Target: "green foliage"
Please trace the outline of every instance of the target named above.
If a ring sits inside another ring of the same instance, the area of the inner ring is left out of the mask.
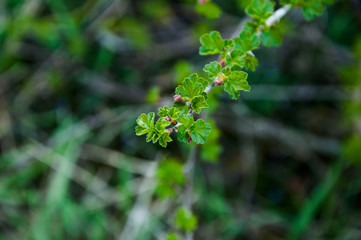
[[[281,45],[283,40],[284,32],[284,30],[281,24],[279,22],[279,24],[272,26],[266,31],[262,32],[261,37],[262,44],[267,47],[276,47]]]
[[[235,100],[237,100],[238,99],[240,94],[239,90],[250,91],[250,86],[248,85],[247,78],[248,74],[242,71],[234,71],[227,75],[226,76],[224,83],[224,90],[229,93],[230,97]]]
[[[175,220],[175,226],[184,231],[189,232],[193,231],[197,226],[197,219],[188,209],[184,208],[179,208],[176,213]]]
[[[201,96],[198,96],[194,97],[191,101],[191,106],[194,111],[199,114],[200,113],[202,108],[208,108],[208,105],[206,101],[205,97],[200,95]]]
[[[165,108],[159,108],[158,111],[159,111],[158,114],[160,117],[165,117],[167,116],[171,118],[172,119],[177,119],[180,115],[180,113],[178,109],[174,107],[170,108],[167,106],[163,107]]]
[[[190,131],[191,129],[191,134],[192,140],[198,144],[203,144],[206,142],[211,131],[211,126],[209,123],[205,123],[205,121],[201,119],[199,119],[191,126]]]
[[[220,33],[216,31],[212,31],[212,32],[205,34],[200,37],[200,42],[202,45],[199,51],[200,55],[209,55],[218,54],[222,53],[224,46],[224,41],[221,37]]]
[[[157,86],[155,86],[151,88],[148,93],[146,97],[146,102],[149,103],[156,103],[160,98],[160,88]]]
[[[180,95],[181,97],[187,99],[185,100],[190,100],[197,96],[202,95],[203,92],[206,86],[206,82],[203,78],[199,78],[197,74],[193,74],[189,77],[184,79],[184,80],[181,85],[176,88],[176,94]]]
[[[213,79],[216,78],[219,74],[221,72],[222,68],[221,64],[215,61],[212,62],[204,66],[203,70],[208,73],[209,77],[209,78]]]
[[[258,48],[260,44],[260,40],[258,36],[256,34],[252,34],[249,32],[243,32],[239,35],[241,36],[234,39],[235,43],[235,48],[238,49],[242,50],[245,53]]]
[[[253,0],[250,4],[246,9],[246,13],[252,17],[258,20],[264,21],[270,16],[271,16],[274,10],[274,5],[272,1],[266,0]]]
[[[245,60],[245,62],[244,67],[248,70],[250,70],[255,71],[257,66],[258,66],[258,59],[253,55],[249,53],[247,53],[244,60]]]
[[[170,233],[166,236],[165,240],[178,240],[179,238],[177,234],[172,232]]]
[[[197,4],[196,7],[196,11],[203,16],[209,19],[217,19],[221,15],[222,11],[218,5],[211,1],[207,1],[206,3],[202,4]]]
[[[242,68],[243,67],[245,63],[245,59],[244,58],[246,55],[244,51],[239,49],[233,49],[231,53],[226,56],[226,61],[227,65],[231,67],[231,68],[234,67]]]

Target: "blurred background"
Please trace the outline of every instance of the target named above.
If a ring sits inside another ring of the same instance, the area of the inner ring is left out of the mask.
[[[172,220],[175,208],[181,204],[184,189],[177,189],[174,199],[163,199],[154,195],[158,164],[170,158],[184,164],[190,154],[192,146],[174,141],[165,149],[156,144],[146,143],[145,138],[135,136],[135,119],[143,112],[156,111],[158,107],[171,104],[176,84],[193,72],[203,75],[201,68],[217,57],[198,56],[199,36],[215,29],[225,38],[237,35],[245,18],[244,9],[249,0],[214,1],[223,11],[218,19],[210,19],[198,13],[193,0],[0,0],[0,239],[106,239],[133,240],[161,239],[166,232],[173,229]],[[251,240],[316,239],[361,240],[361,10],[359,1],[340,0],[325,10],[323,15],[309,22],[305,21],[300,10],[294,10],[280,22],[285,35],[280,47],[262,48],[254,53],[260,61],[257,70],[249,73],[250,92],[241,92],[240,101],[231,101],[227,93],[221,93],[209,103],[208,119],[214,125],[211,139],[198,151],[194,174],[193,210],[199,221],[194,239]]]

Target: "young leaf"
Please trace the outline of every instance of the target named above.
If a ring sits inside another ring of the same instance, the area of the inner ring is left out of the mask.
[[[191,101],[191,105],[194,111],[198,114],[200,113],[202,108],[208,108],[208,105],[205,98],[203,97],[205,96],[196,96],[198,97],[194,97]]]
[[[178,122],[182,124],[178,128],[178,140],[182,142],[187,142],[190,138],[190,129],[193,124],[194,124],[194,120],[192,116],[188,115],[185,115],[178,119]]]
[[[238,37],[234,39],[235,43],[235,48],[238,49],[242,50],[245,53],[258,48],[260,44],[260,40],[258,36],[256,34],[252,34],[249,32],[241,32],[239,39]]]
[[[200,14],[209,19],[218,19],[222,12],[219,6],[214,3],[211,1],[210,1],[203,4],[197,4],[196,7],[196,11]]]
[[[250,5],[246,8],[246,13],[252,17],[256,19],[262,20],[266,20],[269,16],[271,16],[274,10],[274,7],[273,2],[272,2],[268,0],[253,0]]]
[[[247,52],[245,59],[244,57],[245,63],[244,67],[248,70],[250,70],[255,71],[255,70],[258,65],[258,61],[256,57],[248,53]]]
[[[195,74],[193,74],[189,77],[184,79],[184,80],[181,85],[176,88],[176,94],[181,95],[179,96],[191,99],[196,96],[201,95],[204,90],[205,87],[203,86],[201,82],[198,81],[198,76]]]
[[[136,135],[138,136],[143,135],[152,131],[154,123],[155,113],[153,112],[151,112],[147,114],[149,115],[143,114],[145,113],[141,114],[136,121],[138,125],[135,129],[136,131]]]
[[[242,71],[234,71],[229,75],[224,83],[224,90],[229,93],[230,97],[235,100],[237,100],[240,94],[239,90],[243,90],[248,91],[250,90],[250,86],[249,86],[247,81],[246,81],[248,74]]]
[[[180,115],[187,114],[189,110],[187,104],[184,102],[174,102],[173,104],[173,108],[177,109],[178,110]]]
[[[217,77],[220,72],[221,72],[222,68],[221,64],[216,61],[214,61],[206,65],[205,66],[203,69],[204,71],[208,73],[208,74],[211,79]]]
[[[191,136],[192,140],[198,144],[204,144],[208,138],[209,135],[211,131],[211,126],[209,123],[205,123],[205,121],[201,119],[198,119],[191,127]]]
[[[212,31],[212,32],[208,34],[208,33],[203,35],[200,37],[200,41],[202,45],[199,51],[200,55],[207,55],[218,54],[222,52],[224,47],[224,42],[220,35],[220,33],[215,31]]]
[[[160,164],[157,171],[156,175],[159,180],[172,183],[176,183],[182,185],[185,181],[185,177],[183,173],[183,165],[179,162],[173,159],[167,159]]]
[[[184,208],[179,208],[176,213],[175,222],[175,226],[176,226],[182,230],[189,232],[193,231],[196,228],[197,224],[197,218],[188,210]]]
[[[169,133],[165,133],[166,132],[162,133],[162,134],[159,139],[159,144],[163,147],[165,148],[167,145],[167,143],[172,141],[172,140],[169,135]]]
[[[191,74],[188,78],[194,83],[200,83],[202,86],[204,90],[208,85],[209,84],[207,80],[201,77],[199,77],[197,73],[193,73],[195,74]]]
[[[165,108],[159,108],[158,111],[159,111],[158,114],[160,117],[165,117],[167,116],[171,118],[172,119],[177,119],[180,115],[180,113],[178,109],[174,107],[170,108],[167,106],[163,107]]]
[[[238,67],[242,68],[245,62],[244,58],[246,55],[242,50],[238,49],[233,49],[231,53],[230,54],[226,56],[226,61],[228,66],[233,67],[237,66]]]
[[[284,31],[283,30],[279,24],[276,25],[271,27],[270,27],[268,32],[263,32],[261,36],[262,44],[267,47],[276,47],[281,45],[283,40]]]

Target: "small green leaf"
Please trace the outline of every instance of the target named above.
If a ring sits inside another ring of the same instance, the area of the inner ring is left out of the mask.
[[[212,62],[204,66],[203,70],[208,73],[209,77],[212,79],[218,76],[219,73],[221,72],[222,68],[221,64],[219,62],[215,61]]]
[[[255,71],[255,70],[258,65],[258,61],[256,57],[248,53],[247,52],[245,59],[244,57],[245,62],[244,67],[248,70],[250,70]]]
[[[274,10],[274,3],[268,0],[253,0],[250,5],[246,8],[246,13],[252,17],[256,19],[263,20],[265,20],[273,14]]]
[[[209,1],[204,4],[197,4],[196,7],[196,11],[201,15],[209,19],[218,19],[222,12],[219,6],[212,2],[213,1]]]
[[[174,159],[165,159],[159,166],[156,175],[159,180],[172,183],[176,183],[182,185],[185,183],[185,177],[183,173],[183,166],[181,163]]]
[[[172,140],[169,135],[169,133],[165,133],[166,132],[162,133],[162,134],[159,139],[159,143],[162,147],[166,147],[168,142],[171,142]]]
[[[200,113],[202,108],[208,108],[208,105],[205,98],[203,97],[205,96],[196,96],[198,97],[194,97],[191,101],[191,105],[194,111],[198,114]]]
[[[224,47],[224,42],[220,35],[220,33],[215,31],[212,31],[212,32],[208,34],[208,33],[203,35],[200,37],[200,41],[202,45],[199,51],[200,55],[207,55],[218,54],[222,52]]]
[[[189,109],[188,108],[187,104],[184,102],[174,102],[173,104],[173,108],[177,109],[179,111],[180,115],[187,114]]]
[[[178,235],[175,233],[169,233],[165,239],[166,240],[179,240]]]
[[[261,36],[261,39],[264,46],[269,47],[276,47],[281,45],[283,40],[283,37],[284,33],[283,28],[281,28],[280,24],[277,24],[277,25],[270,27],[268,32],[263,32]]]
[[[167,106],[163,107],[165,108],[159,108],[158,111],[158,115],[161,117],[165,117],[167,116],[171,118],[172,119],[177,119],[180,115],[180,113],[178,109],[174,107],[170,108]]]
[[[245,63],[244,57],[247,55],[241,50],[239,49],[233,49],[231,53],[230,54],[226,56],[226,62],[228,66],[233,67],[238,67],[242,68]]]
[[[191,99],[196,96],[201,95],[205,88],[201,82],[198,78],[197,74],[193,74],[189,77],[184,79],[184,80],[181,85],[176,88],[176,94],[180,95],[182,97]]]
[[[209,135],[211,131],[211,126],[209,123],[205,123],[205,121],[201,119],[198,119],[191,127],[191,136],[192,140],[198,144],[204,144],[208,138]]]
[[[249,32],[241,32],[239,39],[238,37],[234,39],[235,43],[235,48],[238,49],[242,50],[245,53],[258,48],[260,44],[260,40],[258,36],[256,34],[252,34]]]
[[[152,131],[154,123],[155,113],[153,112],[150,113],[147,114],[149,115],[143,114],[145,113],[141,114],[136,121],[138,125],[136,128],[136,135],[138,136],[143,135]]]
[[[247,81],[246,81],[248,74],[242,71],[233,71],[226,79],[226,80],[224,83],[224,90],[229,93],[230,97],[235,100],[237,100],[240,94],[239,90],[243,90],[248,91],[250,90],[250,86],[249,86]]]
[[[194,124],[194,120],[192,116],[190,115],[183,115],[179,120],[178,118],[178,122],[182,124],[178,128],[178,140],[182,142],[187,142],[190,138],[190,129],[193,124]]]
[[[179,208],[176,213],[175,220],[175,226],[187,232],[191,232],[192,231],[196,228],[197,224],[197,218],[188,210],[184,208]]]

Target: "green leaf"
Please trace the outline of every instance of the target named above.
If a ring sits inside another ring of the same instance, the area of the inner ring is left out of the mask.
[[[146,96],[146,102],[149,103],[156,103],[160,98],[160,88],[157,86],[153,86],[155,87],[152,87],[149,91]]]
[[[252,34],[249,32],[241,32],[239,39],[238,37],[234,39],[235,43],[235,48],[238,49],[242,50],[245,53],[258,48],[260,44],[260,40],[258,36],[256,34]]]
[[[201,159],[210,162],[216,162],[219,158],[219,156],[222,151],[222,147],[219,143],[220,134],[220,130],[216,127],[215,123],[211,120],[207,122],[211,125],[212,129],[212,130],[210,134],[206,143],[201,146]]]
[[[199,51],[200,55],[207,55],[218,54],[222,52],[224,47],[224,42],[220,35],[220,33],[215,31],[212,31],[212,32],[208,34],[208,33],[203,35],[200,37],[200,41],[202,45]]]
[[[189,110],[187,104],[184,102],[174,102],[173,104],[173,108],[177,109],[179,111],[180,115],[187,114]]]
[[[170,108],[167,106],[163,107],[165,108],[159,108],[158,111],[158,115],[161,117],[165,117],[167,116],[171,118],[172,119],[177,119],[180,115],[180,113],[178,109],[174,107]]]
[[[165,239],[166,240],[178,240],[179,239],[177,234],[175,233],[169,233]]]
[[[205,79],[201,77],[199,77],[197,73],[193,73],[195,74],[191,74],[188,78],[194,83],[192,84],[196,83],[200,83],[202,86],[203,87],[202,91],[202,93],[207,86],[208,86],[209,82]]]
[[[267,32],[263,32],[261,36],[261,39],[264,46],[269,47],[276,47],[281,45],[283,40],[284,33],[283,29],[278,23],[277,25],[270,27],[269,31]]]
[[[218,76],[219,73],[221,72],[222,68],[221,64],[219,62],[215,61],[212,62],[204,66],[203,70],[208,73],[209,77],[212,79]]]
[[[196,11],[201,15],[209,19],[218,19],[222,12],[220,7],[211,1],[209,1],[204,4],[197,4],[196,7]]]
[[[193,124],[194,124],[194,120],[192,116],[190,115],[183,115],[179,120],[178,118],[178,122],[182,124],[178,128],[178,140],[182,142],[187,142],[190,138],[190,129]]]
[[[225,39],[224,41],[224,45],[226,49],[229,49],[234,47],[235,45],[233,40],[231,39]]]
[[[198,119],[191,127],[191,136],[192,140],[198,144],[204,144],[208,138],[209,135],[211,131],[211,126],[209,123],[205,123],[205,121],[201,119]]]
[[[243,90],[248,91],[250,90],[250,86],[249,86],[247,81],[246,81],[248,74],[242,71],[233,71],[226,79],[226,80],[224,83],[224,90],[229,93],[230,97],[235,100],[237,100],[240,94],[239,90]]]
[[[136,131],[136,135],[138,136],[143,135],[152,131],[154,123],[155,113],[153,112],[149,113],[147,114],[149,115],[144,114],[144,113],[140,115],[136,121],[138,125],[135,129]]]
[[[191,105],[193,110],[198,114],[200,113],[202,108],[208,108],[208,105],[205,98],[203,97],[205,96],[198,96],[194,98],[191,101]]]
[[[189,98],[189,100],[196,96],[201,95],[205,88],[205,87],[201,81],[198,77],[197,74],[193,74],[189,77],[184,79],[184,80],[181,85],[176,88],[176,94],[178,94],[182,97]]]
[[[323,10],[323,6],[321,2],[317,1],[312,1],[314,2],[309,3],[304,6],[303,5],[302,11],[307,21],[308,20],[312,20],[314,17],[319,16],[322,14]]]
[[[179,208],[176,213],[175,222],[175,226],[187,232],[191,232],[192,231],[196,228],[197,224],[197,218],[188,210],[184,208]]]
[[[247,52],[245,59],[244,57],[245,62],[244,67],[248,70],[250,70],[255,71],[255,70],[258,65],[258,61],[256,57],[248,53]]]
[[[246,13],[252,17],[256,19],[263,20],[265,20],[273,14],[274,10],[274,3],[268,0],[253,0],[250,5],[246,8]]]
[[[162,133],[162,134],[159,139],[159,143],[162,147],[166,147],[168,142],[171,142],[172,140],[169,135],[169,133],[165,133],[166,132]]]
[[[181,185],[185,184],[185,177],[183,171],[183,166],[181,163],[174,159],[166,159],[158,167],[156,175],[159,180],[170,183],[175,183]]]
[[[228,66],[233,67],[238,67],[242,68],[245,63],[244,57],[247,55],[241,50],[239,49],[233,49],[231,53],[230,54],[226,56],[226,62]]]

